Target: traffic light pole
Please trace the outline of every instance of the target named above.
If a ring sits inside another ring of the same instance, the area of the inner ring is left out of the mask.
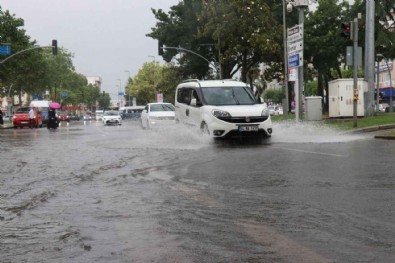
[[[37,49],[50,48],[52,48],[52,46],[45,46],[43,47],[35,47],[19,51],[20,52],[15,53],[4,59],[0,61],[0,64],[2,64],[12,58],[22,53],[26,53],[25,52]]]
[[[179,47],[167,47],[161,46],[163,47],[159,47],[159,49],[171,49],[175,50],[182,51],[193,54],[200,57],[201,58],[208,62],[208,64],[212,66],[215,70],[218,75],[219,71],[216,65],[209,61],[208,59],[201,55],[197,53],[187,49]]]

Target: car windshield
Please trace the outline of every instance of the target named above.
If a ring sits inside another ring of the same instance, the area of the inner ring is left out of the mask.
[[[118,116],[119,114],[119,112],[117,111],[106,111],[105,113],[104,111],[104,116]]]
[[[173,105],[171,104],[153,104],[151,105],[150,106],[150,110],[151,112],[156,111],[173,111],[175,110]]]
[[[256,103],[253,95],[248,87],[206,87],[202,89],[204,99],[208,105],[251,105]]]
[[[28,113],[30,110],[30,108],[20,108],[15,112],[18,113]]]

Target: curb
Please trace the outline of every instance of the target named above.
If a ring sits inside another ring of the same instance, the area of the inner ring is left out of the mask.
[[[374,136],[375,139],[379,139],[390,140],[395,140],[395,136]]]

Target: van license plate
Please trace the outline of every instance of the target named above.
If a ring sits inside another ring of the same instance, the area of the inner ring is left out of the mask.
[[[240,132],[249,131],[247,132],[252,131],[258,131],[258,126],[256,125],[242,125],[244,126],[239,126],[238,129]]]

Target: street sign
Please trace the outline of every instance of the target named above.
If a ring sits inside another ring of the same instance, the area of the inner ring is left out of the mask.
[[[293,43],[289,43],[288,46],[288,54],[292,54],[303,50],[303,41],[302,39],[298,41]]]
[[[294,68],[290,68],[288,71],[289,79],[289,81],[294,81],[298,80],[298,70]]]
[[[3,55],[10,55],[11,53],[11,47],[6,45],[0,45],[0,54]]]
[[[126,94],[123,92],[118,92],[118,96],[124,96]]]
[[[287,42],[289,43],[303,39],[303,26],[299,25],[295,25],[294,27],[289,28],[287,32]]]
[[[291,68],[298,67],[303,65],[303,51],[301,51],[293,54],[289,54],[288,57],[288,67]]]

